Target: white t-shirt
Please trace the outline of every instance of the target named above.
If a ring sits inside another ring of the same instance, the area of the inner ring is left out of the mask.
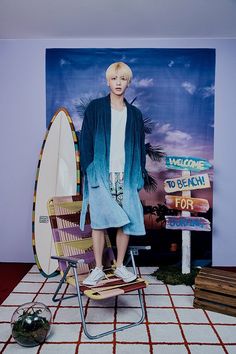
[[[119,111],[112,108],[111,111],[111,129],[110,152],[110,162],[109,171],[112,172],[124,172],[125,158],[125,132],[127,117],[127,107],[126,107],[121,111]]]

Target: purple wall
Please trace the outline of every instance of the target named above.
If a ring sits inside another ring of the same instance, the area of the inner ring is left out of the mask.
[[[215,139],[214,213],[213,250],[213,265],[236,265],[235,251],[236,247],[236,239],[234,227],[234,208],[236,197],[234,181],[236,175],[235,160],[235,142],[236,120],[235,88],[236,74],[234,62],[236,55],[236,40],[212,39],[199,39],[127,40],[0,40],[0,86],[1,90],[0,105],[2,114],[0,134],[1,160],[1,172],[0,176],[1,196],[0,200],[1,212],[0,233],[1,237],[0,262],[34,262],[31,243],[31,226],[33,193],[35,176],[41,144],[45,133],[46,110],[45,103],[45,48],[108,47],[147,47],[180,48],[216,48]]]

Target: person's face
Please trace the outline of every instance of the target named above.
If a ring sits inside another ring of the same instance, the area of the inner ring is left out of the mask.
[[[112,93],[118,96],[120,96],[124,94],[129,84],[127,77],[126,77],[119,71],[118,71],[112,76],[111,76],[107,82],[110,89]]]

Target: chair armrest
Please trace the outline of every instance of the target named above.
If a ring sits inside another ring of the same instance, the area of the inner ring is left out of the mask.
[[[55,259],[59,261],[65,261],[76,264],[77,263],[81,264],[85,263],[84,260],[85,259],[77,259],[72,257],[74,256],[69,257],[71,256],[66,257],[60,256],[51,256],[51,259]]]
[[[128,250],[133,250],[131,251],[138,250],[151,250],[151,246],[149,245],[144,245],[142,246],[128,246]]]

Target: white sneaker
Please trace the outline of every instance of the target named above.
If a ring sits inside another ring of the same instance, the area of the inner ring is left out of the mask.
[[[101,268],[97,267],[95,267],[88,276],[88,277],[84,279],[82,283],[85,285],[92,286],[96,285],[99,281],[107,277],[106,276],[106,275]]]
[[[116,268],[115,273],[114,271],[115,276],[119,277],[119,278],[123,279],[124,282],[128,283],[134,281],[137,277],[134,273],[130,272],[124,265],[121,266]]]

